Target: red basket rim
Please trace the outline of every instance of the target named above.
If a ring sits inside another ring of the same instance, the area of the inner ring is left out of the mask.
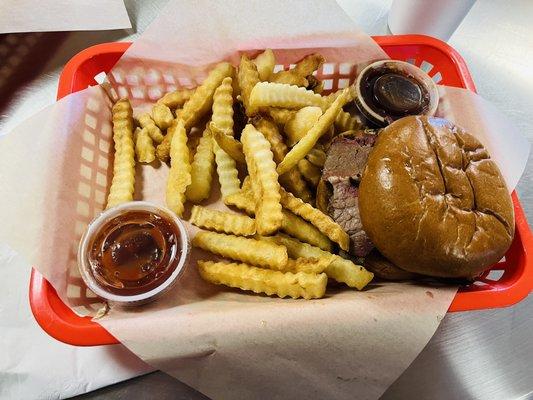
[[[65,343],[80,346],[116,344],[120,342],[100,325],[87,317],[79,317],[66,305],[60,300],[51,284],[37,271],[33,269],[30,277],[29,298],[32,311],[38,323],[49,335]],[[526,297],[533,288],[533,279],[521,279],[511,286],[488,294],[482,291],[464,292],[458,292],[449,308],[449,312],[508,306],[514,304]],[[433,47],[448,55],[457,68],[462,83],[464,87],[475,92],[476,89],[465,62],[458,52],[446,43],[434,38],[423,35],[397,35],[393,36],[373,36],[374,40],[381,46],[396,46],[400,43],[412,45],[421,45]],[[104,53],[124,53],[131,44],[130,42],[110,42],[92,46],[78,53],[67,62],[60,76],[57,98],[59,99],[71,93],[74,83],[75,75],[81,65],[89,59]],[[512,196],[515,210],[516,232],[520,239],[520,248],[526,258],[529,254],[529,249],[533,249],[533,237],[517,195],[513,191]],[[527,269],[531,269],[531,263],[528,259]]]

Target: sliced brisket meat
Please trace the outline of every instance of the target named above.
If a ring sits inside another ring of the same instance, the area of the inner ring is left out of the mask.
[[[351,178],[359,181],[370,152],[376,140],[376,135],[372,134],[363,134],[360,136],[352,137],[339,136],[333,140],[329,149],[325,164],[324,165],[322,179],[329,181],[330,177],[341,178]]]
[[[334,139],[329,149],[323,171],[322,179],[330,183],[333,189],[328,205],[328,213],[348,234],[351,240],[350,253],[359,257],[364,257],[372,250],[373,244],[363,230],[359,214],[358,197],[358,185],[369,154],[377,136],[369,134],[364,134],[353,138],[340,136]]]
[[[363,230],[359,214],[358,197],[358,188],[347,178],[342,178],[330,177],[330,182],[333,187],[333,192],[328,205],[328,213],[343,229],[350,237],[350,251],[354,256],[363,257],[367,255],[374,246]]]

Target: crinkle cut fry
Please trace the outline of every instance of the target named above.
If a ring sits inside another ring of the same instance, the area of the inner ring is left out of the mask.
[[[322,114],[321,108],[316,106],[308,106],[300,109],[286,122],[284,131],[287,138],[287,145],[291,147],[298,143],[316,123]]]
[[[276,295],[282,298],[288,296],[295,299],[301,297],[307,299],[320,298],[324,296],[327,283],[327,278],[325,274],[310,274],[302,272],[293,273],[289,272],[284,273],[267,269],[258,268],[245,264],[221,262],[204,261],[200,260],[198,263],[199,272],[202,278],[207,281],[216,284],[221,284],[227,286],[269,295]]]
[[[171,109],[175,109],[184,105],[185,102],[190,99],[194,92],[194,89],[186,89],[182,88],[184,89],[179,89],[172,92],[167,93],[161,98],[156,102],[162,104],[163,104]]]
[[[164,140],[164,136],[161,131],[159,127],[157,126],[152,118],[149,113],[144,113],[140,115],[139,114],[138,118],[139,125],[147,130],[147,132],[155,143],[159,144]]]
[[[142,128],[137,127],[135,130],[134,135],[135,151],[138,161],[142,163],[150,163],[155,160],[155,148],[152,139],[149,134],[146,128]]]
[[[322,249],[328,251],[332,251],[332,242],[313,225],[300,217],[287,210],[282,210],[283,218],[280,229],[289,235],[307,243],[317,246]],[[243,190],[228,197],[228,205],[232,205],[245,212],[251,216],[255,216],[255,202],[251,192],[252,191]]]
[[[192,241],[193,246],[198,247],[218,255],[224,257],[254,265],[275,269],[282,269],[287,262],[288,258],[287,251],[284,246],[266,242],[266,241],[243,237],[212,232],[202,231],[195,236]]]
[[[306,134],[289,152],[281,163],[277,166],[278,173],[281,175],[297,165],[298,161],[305,157],[310,150],[314,147],[322,135],[327,132],[327,131],[334,122],[337,115],[349,98],[348,93],[348,89],[345,89],[342,95],[337,98],[326,110],[319,118],[310,130]]]
[[[273,52],[271,49],[267,49],[258,55],[253,61],[256,66],[258,73],[260,81],[265,81],[269,79],[273,72],[275,65],[275,57]]]
[[[190,223],[201,228],[231,234],[243,236],[249,236],[254,235],[256,231],[254,219],[243,215],[220,211],[198,206],[194,206],[191,212]]]
[[[239,209],[245,211],[249,215],[255,215],[255,199],[251,193],[241,189],[239,192],[234,193],[226,198],[226,205],[234,206]]]
[[[244,164],[246,163],[242,147],[242,143],[232,137],[229,132],[225,132],[216,125],[214,123],[210,123],[210,128],[212,132],[214,140],[222,150],[228,154],[232,159],[239,163]]]
[[[178,117],[183,120],[185,129],[188,130],[195,125],[211,110],[213,102],[213,96],[216,89],[225,77],[230,77],[234,74],[234,69],[228,62],[224,62],[217,65],[208,75],[202,84],[195,89],[189,100],[185,102],[183,109],[179,110]],[[172,132],[168,131],[162,143],[160,143],[156,150],[156,154],[161,161],[167,162],[169,157],[170,145],[172,138]]]
[[[251,93],[255,85],[260,81],[258,71],[255,64],[245,55],[243,55],[238,69],[238,81],[241,92],[241,95],[246,112],[247,115],[250,116],[254,115],[259,109],[251,104],[250,99]]]
[[[215,166],[215,158],[213,150],[213,146],[212,135],[209,126],[206,126],[198,145],[191,165],[191,183],[186,190],[186,199],[194,203],[197,203],[208,198],[210,194],[213,174]]]
[[[316,227],[326,236],[331,240],[339,244],[342,250],[349,251],[350,240],[348,234],[330,217],[322,212],[282,189],[281,190],[281,203],[283,207],[291,211],[295,214],[310,222]]]
[[[270,118],[257,118],[254,122],[254,126],[260,131],[271,144],[271,150],[273,154],[273,158],[276,164],[280,163],[288,152],[288,148],[285,144],[277,126]],[[304,181],[302,176],[296,168],[294,168],[284,175],[279,177],[280,184],[298,197],[307,202],[312,202],[312,195]]]
[[[246,159],[252,181],[252,186],[256,195],[256,226],[258,234],[267,235],[276,232],[281,226],[283,216],[280,201],[280,188],[270,145],[261,132],[259,132],[253,125],[248,124],[243,131],[241,138]]]
[[[317,186],[321,178],[321,169],[310,162],[305,157],[298,162],[297,167],[302,175],[313,187]]]
[[[372,280],[374,275],[363,267],[355,264],[349,260],[343,258],[334,254],[334,258],[324,272],[331,278],[339,282],[344,283],[351,287],[361,290]],[[277,235],[273,237],[265,237],[261,240],[269,241],[283,245],[287,248],[288,253],[291,258],[297,259],[301,257],[310,258],[317,258],[325,256],[331,256],[331,253],[324,251],[319,248],[306,243],[300,242],[299,240],[282,235]]]
[[[280,83],[299,86],[300,87],[308,87],[308,81],[305,76],[300,75],[294,70],[287,70],[285,71],[279,71],[275,73],[270,77],[269,81],[271,82]]]
[[[128,99],[120,99],[114,105],[112,109],[113,129],[113,138],[115,146],[115,154],[113,170],[114,172],[110,189],[107,201],[107,209],[119,204],[133,200],[135,177],[135,157],[133,137],[133,111],[130,103]]]
[[[170,108],[163,104],[157,103],[152,107],[152,118],[154,122],[159,128],[164,130],[170,127],[174,120],[174,116]]]
[[[266,111],[266,112],[273,120],[278,126],[283,127],[284,127],[287,122],[291,119],[296,112],[295,110],[291,110],[283,108],[281,108],[269,107]]]
[[[185,196],[186,188],[191,182],[191,168],[189,154],[189,150],[187,146],[187,137],[183,121],[179,119],[168,129],[173,131],[173,135],[170,152],[170,162],[171,164],[167,180],[166,195],[166,201],[168,208],[181,217],[184,211]]]
[[[327,102],[322,96],[304,88],[293,85],[267,82],[258,82],[253,88],[250,95],[250,105],[255,111],[261,107],[275,107],[291,109],[299,109],[306,106],[318,106],[322,108],[327,107]]]
[[[283,209],[283,220],[281,230],[290,235],[304,242],[317,246],[322,249],[328,251],[332,251],[332,242],[313,225],[289,211]]]
[[[223,79],[222,83],[215,91],[213,98],[213,105],[212,126],[220,129],[226,134],[233,136],[233,128],[234,124],[233,117],[233,99],[232,78],[228,77]],[[228,155],[215,141],[213,144],[222,197],[224,199],[229,195],[237,192],[240,188],[240,182],[238,176],[238,172],[235,160]]]
[[[310,163],[311,162],[314,165],[318,167],[323,167],[325,163],[326,157],[326,153],[322,149],[315,147],[308,153],[306,157]]]
[[[330,256],[324,256],[312,258],[308,258],[302,257],[295,259],[289,259],[289,260],[285,267],[284,272],[303,272],[312,274],[316,274],[323,273],[326,269],[333,261],[336,256],[332,255]]]

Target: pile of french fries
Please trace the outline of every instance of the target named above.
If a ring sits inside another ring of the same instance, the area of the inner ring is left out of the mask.
[[[222,257],[228,261],[198,261],[198,270],[203,279],[209,282],[269,295],[307,299],[324,297],[328,278],[360,290],[370,282],[373,275],[362,267],[334,253],[335,249],[349,251],[349,236],[325,212],[324,188],[320,184],[321,171],[326,158],[325,149],[335,135],[358,127],[359,121],[343,110],[343,106],[354,98],[350,88],[322,96],[323,85],[313,74],[325,60],[318,54],[308,55],[289,70],[274,73],[275,57],[271,50],[266,50],[252,60],[244,54],[237,69],[225,62],[216,65],[202,84],[193,90],[182,89],[165,95],[154,106],[151,112],[134,117],[132,107],[127,99],[120,99],[112,108],[115,151],[114,174],[108,198],[108,208],[133,199],[135,157],[140,163],[149,163],[157,159],[170,163],[166,192],[166,205],[182,218],[186,201],[197,204],[210,196],[215,167],[224,204],[245,213],[217,211],[195,204],[192,209],[189,222],[203,229],[192,240],[193,245]],[[205,124],[201,136],[194,140],[191,129],[201,123]],[[247,122],[240,130],[236,123],[239,119]]]

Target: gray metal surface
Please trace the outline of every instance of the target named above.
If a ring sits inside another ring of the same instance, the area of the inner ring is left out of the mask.
[[[435,335],[424,350],[398,380],[386,392],[382,399],[533,399],[533,296],[513,307],[494,310],[447,314]],[[533,57],[533,2],[526,0],[501,1],[479,0],[449,42],[466,60],[480,93],[513,119],[529,139],[533,141],[533,120],[530,116],[533,96],[533,80],[530,76]],[[54,102],[59,73],[66,61],[79,51],[93,44],[111,41],[134,39],[138,34],[128,31],[108,31],[104,32],[79,32],[64,34],[44,34],[40,39],[40,45],[30,49],[30,56],[22,61],[33,66],[20,76],[10,76],[12,84],[8,87],[2,85],[3,57],[0,53],[0,134],[7,132],[28,116]],[[204,399],[205,397],[161,372],[157,372],[81,396],[85,399],[142,399],[147,398],[170,399]],[[386,17],[391,0],[339,0],[339,2],[366,32],[373,34],[387,34]],[[157,14],[166,1],[147,0],[125,1],[136,32],[141,32]],[[517,189],[529,220],[533,221],[533,169],[530,162]],[[0,45],[7,43],[8,38],[0,36]],[[16,40],[22,42],[26,36],[16,34]]]

